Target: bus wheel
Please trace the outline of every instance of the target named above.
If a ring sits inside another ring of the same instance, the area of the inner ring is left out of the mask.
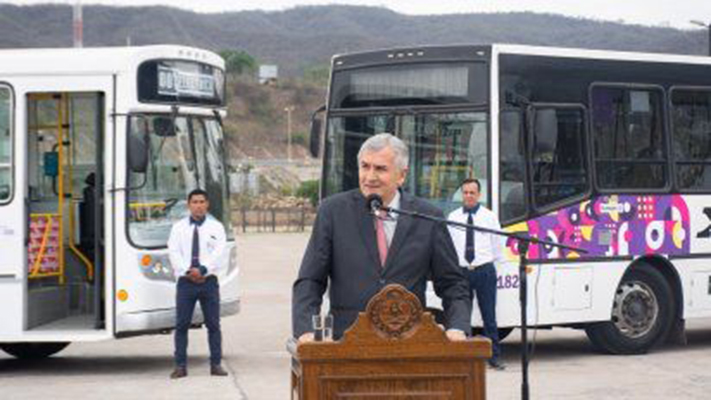
[[[674,309],[674,300],[671,289],[661,273],[651,266],[644,265],[631,269],[626,273],[616,291],[613,304],[611,321],[590,324],[586,328],[586,333],[595,348],[604,352],[614,354],[640,354],[645,353],[651,348],[665,339],[672,325]]]
[[[19,359],[35,360],[49,357],[59,352],[70,344],[67,342],[28,342],[26,343],[4,343],[0,344],[0,349],[13,356]]]

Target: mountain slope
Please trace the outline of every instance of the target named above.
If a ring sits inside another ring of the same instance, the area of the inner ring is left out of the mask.
[[[407,16],[383,8],[352,6],[314,6],[300,7],[278,12],[251,11],[208,14],[200,14],[169,7],[128,7],[84,6],[84,46],[124,46],[129,38],[132,45],[163,43],[187,44],[216,50],[239,49],[247,51],[261,62],[279,64],[281,73],[295,76],[309,66],[327,64],[334,53],[407,45],[507,42],[511,43],[688,54],[704,54],[707,48],[706,33],[702,30],[690,31],[572,18],[549,14],[518,13],[464,14],[429,16]],[[58,47],[71,45],[71,7],[55,5],[19,6],[0,4],[0,48],[19,47]]]

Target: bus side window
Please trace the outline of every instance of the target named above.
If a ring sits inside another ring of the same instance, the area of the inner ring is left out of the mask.
[[[12,124],[12,108],[13,102],[11,98],[12,94],[9,88],[5,87],[0,87],[0,204],[4,203],[11,197],[12,191]]]
[[[531,160],[533,192],[533,200],[536,207],[541,208],[568,198],[580,196],[586,192],[588,187],[587,170],[585,163],[586,157],[584,132],[585,132],[584,108],[575,106],[553,108],[549,107],[535,108],[532,141]]]
[[[672,89],[671,94],[671,110],[674,153],[676,168],[676,180],[678,187],[683,189],[708,191],[711,187],[711,145],[711,87],[694,89]]]
[[[668,178],[666,155],[667,151],[664,138],[663,94],[660,89],[653,88],[647,89],[635,88],[594,86],[592,92],[594,154],[597,182],[598,186],[603,189],[661,189],[667,184]]]

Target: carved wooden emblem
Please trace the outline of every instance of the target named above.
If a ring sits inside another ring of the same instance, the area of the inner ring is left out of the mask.
[[[390,338],[399,338],[405,335],[420,323],[423,308],[418,298],[413,294],[406,290],[402,285],[392,284],[386,287],[377,295],[372,298],[368,304],[366,311],[372,325],[380,335]]]

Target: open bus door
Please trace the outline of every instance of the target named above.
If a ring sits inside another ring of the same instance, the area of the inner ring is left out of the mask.
[[[102,92],[53,93],[32,93],[27,95],[28,122],[27,131],[27,197],[29,201],[27,254],[27,330],[53,330],[57,329],[82,330],[101,329],[104,325],[103,287],[102,278],[104,254],[103,205],[102,190],[96,190],[103,187],[102,149],[104,118],[104,96]]]
[[[83,77],[79,83],[74,77],[70,84],[59,79],[36,77],[31,79],[17,78],[10,104],[16,108],[10,114],[16,118],[10,132],[14,146],[10,154],[12,170],[10,199],[0,203],[0,299],[3,305],[2,322],[0,326],[0,349],[21,358],[46,357],[59,351],[74,340],[111,338],[111,324],[106,311],[107,279],[105,235],[111,227],[104,227],[104,189],[105,163],[104,146],[107,122],[106,99],[112,99],[112,78],[107,77]],[[6,103],[0,84],[0,109]],[[4,148],[0,146],[0,167],[3,163]],[[76,91],[52,90],[69,86]],[[0,170],[0,187],[4,183]]]

